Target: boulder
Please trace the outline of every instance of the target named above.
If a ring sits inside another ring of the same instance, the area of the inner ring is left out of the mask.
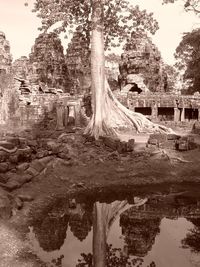
[[[124,141],[123,142],[119,142],[118,145],[117,149],[118,153],[122,154],[128,152],[128,143]]]
[[[12,215],[12,202],[11,198],[8,193],[4,190],[0,188],[0,218],[5,219],[9,219]]]
[[[196,121],[193,126],[192,132],[196,134],[200,134],[200,121]]]
[[[32,148],[37,148],[38,144],[36,140],[27,140],[27,145]]]
[[[149,139],[148,142],[149,144],[153,138],[153,140],[157,140],[158,143],[162,143],[167,141],[167,135],[165,134],[151,134]]]
[[[4,151],[1,151],[0,149],[0,162],[4,162],[8,160],[10,156],[14,155],[12,154],[10,154]]]
[[[135,143],[135,139],[129,139],[127,145],[127,151],[130,152],[134,151]]]
[[[66,133],[62,133],[58,138],[58,142],[61,143],[68,143],[72,144],[73,143],[75,139],[74,136],[72,136]]]
[[[13,189],[21,187],[23,184],[29,182],[32,178],[32,177],[27,171],[23,174],[19,173],[13,173],[9,172],[7,175],[7,176],[9,179],[7,183],[5,185],[6,187],[7,185],[8,189]]]
[[[27,147],[27,139],[22,137],[19,138],[20,144],[20,148],[22,148],[22,149]]]
[[[17,164],[19,160],[18,159],[18,155],[16,154],[12,154],[10,155],[9,156],[9,162],[15,164]]]
[[[17,196],[21,201],[25,201],[29,202],[34,200],[34,199],[31,195],[27,194],[21,194]]]
[[[168,134],[167,136],[167,140],[177,140],[181,138],[181,136],[174,134]]]
[[[60,151],[61,144],[54,141],[48,141],[47,144],[47,148],[50,152],[51,150],[53,154],[58,154]]]
[[[38,171],[34,168],[30,166],[26,171],[26,174],[28,174],[33,177],[37,176],[39,173],[39,171]]]
[[[28,169],[30,164],[28,163],[23,163],[17,166],[17,170],[19,170],[21,172],[26,171],[24,170]]]
[[[0,173],[4,173],[8,171],[9,169],[9,163],[7,162],[1,162],[0,165]]]
[[[158,146],[158,140],[156,139],[151,138],[148,140],[148,144],[156,146]]]
[[[19,147],[20,143],[20,141],[19,137],[16,137],[12,136],[14,137],[10,136],[6,136],[6,141],[11,143],[15,146]]]
[[[41,150],[37,151],[36,158],[39,159],[44,158],[42,157],[47,157],[49,155],[49,151],[47,150],[39,149]]]
[[[18,157],[18,162],[23,162],[30,161],[31,157],[32,151],[30,147],[26,147],[24,148],[18,149],[16,153],[16,154]]]
[[[23,202],[20,198],[16,197],[14,201],[14,204],[15,208],[19,209],[20,210],[23,206]]]
[[[118,148],[118,146],[120,142],[120,141],[121,140],[117,139],[107,136],[102,137],[100,138],[104,141],[103,142],[105,145],[113,150],[117,150]]]
[[[187,137],[181,137],[178,141],[177,139],[176,145],[176,149],[180,151],[185,151],[194,149],[198,147],[198,144],[195,143],[194,137],[190,136],[185,136]]]
[[[13,142],[4,141],[0,141],[0,147],[2,147],[8,150],[11,150],[15,148],[16,147],[15,144],[11,143]]]
[[[36,159],[34,160],[30,163],[30,167],[34,169],[38,172],[41,172],[45,167],[45,166],[40,160]]]
[[[47,156],[39,159],[38,160],[44,167],[46,167],[46,165],[55,157],[51,156]]]

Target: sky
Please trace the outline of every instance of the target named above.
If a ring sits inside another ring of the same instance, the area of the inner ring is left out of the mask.
[[[152,38],[154,43],[155,43],[160,51],[164,61],[169,64],[174,64],[174,59],[173,55],[177,46],[180,42],[182,37],[182,33],[189,31],[197,27],[200,27],[200,16],[199,18],[192,13],[186,13],[183,9],[182,1],[179,1],[174,4],[162,5],[162,0],[130,0],[131,4],[135,5],[138,4],[141,9],[147,9],[147,11],[154,13],[154,17],[157,19],[160,28]],[[10,43],[13,59],[17,59],[21,56],[28,56],[34,43],[35,39],[40,33],[37,29],[40,25],[40,20],[36,16],[36,14],[31,12],[33,0],[0,0],[0,31],[2,31],[6,34],[6,38]],[[67,40],[62,37],[62,43],[65,49],[67,48]],[[25,2],[29,3],[27,8],[24,4]]]

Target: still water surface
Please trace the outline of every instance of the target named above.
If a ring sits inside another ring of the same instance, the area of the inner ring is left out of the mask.
[[[102,200],[97,202],[90,201],[86,198],[86,202],[77,202],[72,207],[68,202],[65,206],[59,207],[48,211],[43,218],[30,226],[29,238],[33,252],[44,262],[51,266],[68,267],[83,266],[105,266],[105,261],[107,266],[168,267],[200,267],[200,214],[199,199],[183,195],[170,195],[149,197],[147,202],[145,197],[112,201],[107,203]],[[100,264],[103,257],[105,260],[104,265]]]

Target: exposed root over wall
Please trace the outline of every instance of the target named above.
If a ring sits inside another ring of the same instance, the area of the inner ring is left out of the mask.
[[[120,129],[125,129],[134,133],[167,133],[165,134],[173,133],[172,129],[166,127],[161,125],[156,124],[147,119],[144,115],[140,114],[141,113],[134,112],[128,109],[119,102],[113,94],[106,79],[105,84],[105,91],[102,101],[97,105],[101,105],[101,114],[95,112],[95,106],[94,108],[94,112],[92,117],[88,125],[85,130],[85,134],[93,136],[97,139],[101,136],[109,135],[118,137],[123,135],[123,130],[121,132]]]

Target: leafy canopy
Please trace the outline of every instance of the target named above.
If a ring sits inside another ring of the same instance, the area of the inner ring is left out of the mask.
[[[104,30],[105,46],[106,50],[110,46],[119,46],[124,39],[129,36],[132,30],[140,32],[146,30],[153,34],[155,33],[158,28],[158,23],[153,17],[153,13],[149,13],[145,10],[140,11],[139,6],[132,6],[128,0],[101,0],[104,4]],[[64,32],[70,29],[74,29],[74,25],[81,27],[83,33],[88,41],[89,43],[91,28],[92,28],[91,15],[93,4],[93,0],[36,0],[33,12],[37,12],[37,16],[42,19],[42,26],[39,30],[46,31],[52,26],[59,23],[55,30],[57,33]]]
[[[189,82],[187,83],[191,86],[189,86],[189,90],[188,93],[192,93],[196,91],[200,91],[200,71],[199,73],[200,65],[200,29],[196,29],[191,32],[185,33],[182,39],[182,40],[176,50],[176,55],[175,55],[178,61],[177,65],[180,70],[184,70],[184,80]]]
[[[181,1],[184,3],[184,7],[186,11],[192,11],[196,13],[196,14],[200,14],[200,1],[198,0],[180,0]],[[163,0],[163,4],[172,3],[179,1],[179,0],[167,0]]]

